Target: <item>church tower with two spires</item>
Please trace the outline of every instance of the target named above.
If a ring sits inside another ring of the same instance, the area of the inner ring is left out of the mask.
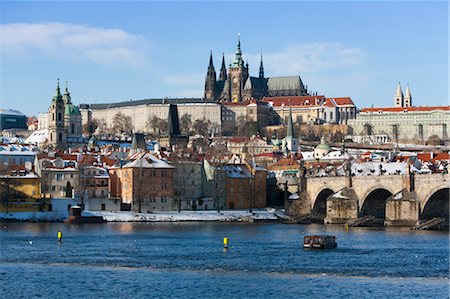
[[[405,95],[404,95],[399,81],[396,90],[396,92],[394,98],[394,107],[411,107],[412,105],[412,98],[410,88],[408,83],[406,91]]]

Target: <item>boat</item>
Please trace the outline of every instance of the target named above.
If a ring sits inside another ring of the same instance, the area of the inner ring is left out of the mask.
[[[310,235],[304,237],[303,248],[306,249],[328,249],[335,248],[337,247],[336,238],[335,236],[325,235]]]
[[[69,218],[64,220],[65,223],[75,224],[86,223],[106,223],[107,221],[101,216],[82,216],[82,210],[80,206],[72,206],[69,210]]]

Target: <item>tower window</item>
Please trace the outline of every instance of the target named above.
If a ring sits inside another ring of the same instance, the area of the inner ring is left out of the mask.
[[[62,114],[60,113],[58,113],[58,121],[61,121],[62,119]]]
[[[61,142],[62,142],[62,137],[63,139],[62,135],[63,136],[61,132],[60,131],[58,141]]]
[[[74,134],[75,132],[75,128],[73,122],[71,125],[71,134]]]

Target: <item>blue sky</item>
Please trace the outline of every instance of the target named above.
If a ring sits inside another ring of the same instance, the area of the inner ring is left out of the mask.
[[[202,97],[210,49],[218,74],[223,51],[228,63],[232,60],[236,46],[237,32],[241,34],[243,57],[249,62],[251,75],[257,75],[261,50],[264,56],[265,76],[300,75],[307,88],[330,97],[351,96],[358,107],[392,106],[396,83],[400,81],[404,91],[408,82],[412,91],[413,105],[448,105],[448,2],[385,2],[308,2],[302,1],[280,2],[109,2],[4,2],[0,3],[1,64],[0,108],[17,109],[31,116],[46,111],[54,94],[57,78],[68,82],[74,104],[95,103],[165,97]]]

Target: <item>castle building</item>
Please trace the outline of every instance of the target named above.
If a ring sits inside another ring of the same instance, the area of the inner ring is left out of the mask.
[[[444,141],[449,140],[450,117],[450,106],[412,106],[412,99],[409,85],[404,96],[399,82],[394,97],[394,107],[374,107],[361,109],[354,119],[349,119],[347,124],[353,128],[353,134],[352,139],[357,142],[361,141],[368,142],[396,142],[400,141],[411,142],[426,142],[431,136],[435,135],[440,139]]]
[[[259,100],[266,96],[298,96],[309,95],[299,76],[277,77],[265,77],[264,73],[263,60],[262,54],[260,64],[258,77],[250,76],[248,63],[244,63],[241,48],[240,38],[239,36],[234,61],[228,66],[228,72],[225,66],[224,55],[222,58],[222,66],[217,80],[211,52],[205,82],[205,90],[204,95],[205,99],[226,102],[240,102],[254,99]]]
[[[70,93],[68,90],[67,83],[63,96],[61,93],[58,78],[56,93],[51,102],[48,112],[38,114],[38,130],[47,133],[47,144],[55,148],[78,144],[82,142],[82,119],[81,114],[78,108],[72,104]]]

